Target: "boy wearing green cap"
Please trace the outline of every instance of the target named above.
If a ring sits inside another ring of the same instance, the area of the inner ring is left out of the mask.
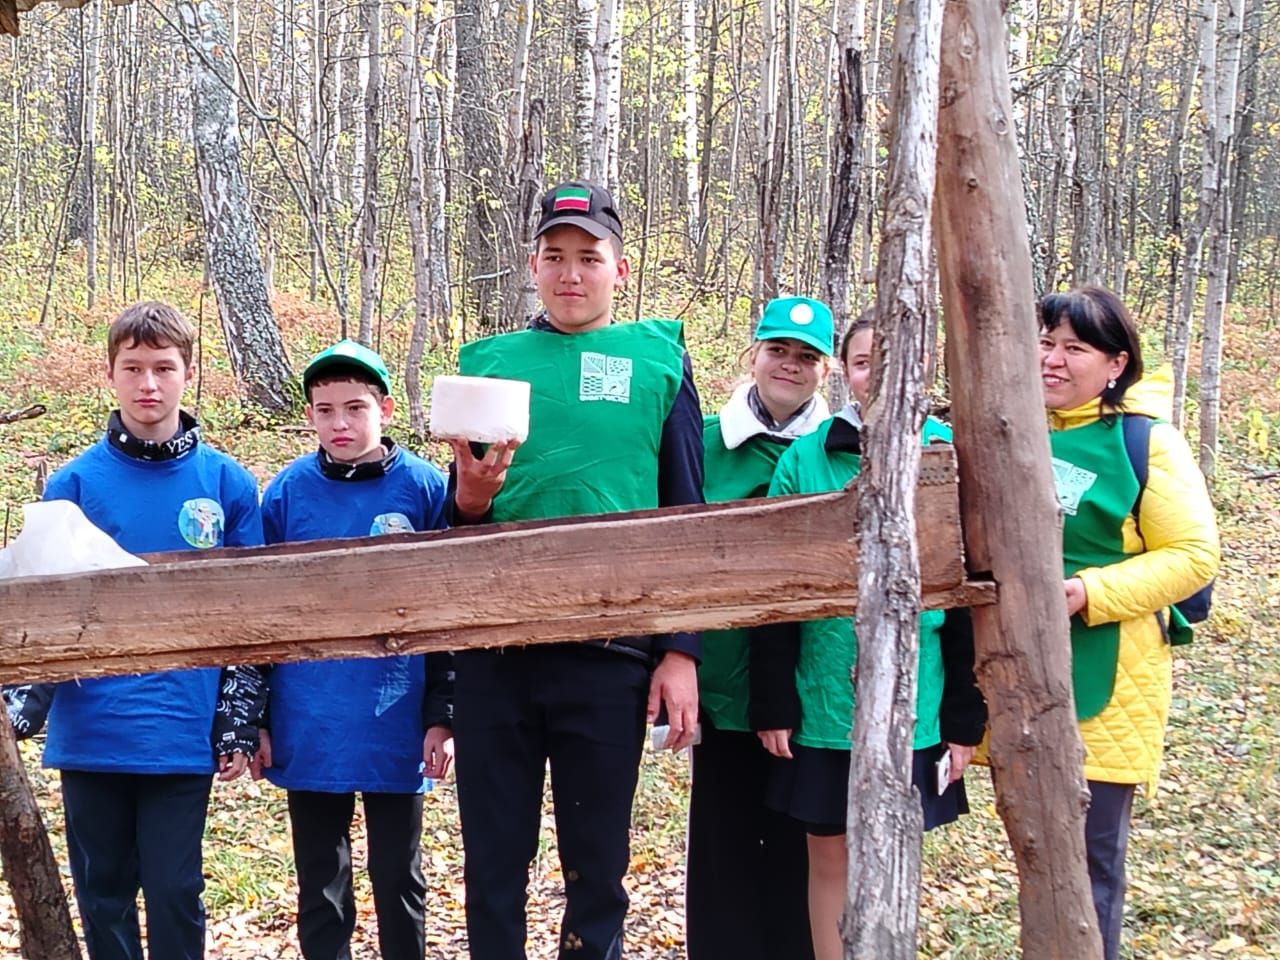
[[[698,671],[703,737],[694,750],[687,867],[687,947],[690,960],[812,957],[806,897],[807,860],[805,835],[799,824],[764,805],[769,758],[753,731],[784,725],[765,702],[749,697],[747,630],[705,631],[703,659]],[[719,414],[704,420],[705,475],[704,492],[708,503],[765,496],[778,458],[796,438],[810,434],[829,417],[828,406],[819,392],[826,379],[832,354],[833,322],[831,310],[818,300],[790,296],[768,302],[746,356],[751,378],[737,387]]]
[[[666,746],[679,750],[693,738],[697,710],[696,663],[701,648],[697,635],[678,635],[462,651],[457,654],[456,723],[459,803],[463,830],[469,947],[472,960],[520,960],[525,957],[525,906],[530,863],[537,852],[543,784],[549,760],[566,901],[558,955],[576,960],[614,960],[622,955],[631,810],[646,723],[665,709],[671,730]],[[554,187],[544,195],[530,267],[545,309],[526,330],[465,344],[460,353],[461,373],[521,379],[532,384],[528,440],[515,453],[495,445],[482,460],[473,457],[466,443],[454,443],[458,482],[455,504],[460,521],[517,520],[609,513],[702,501],[701,413],[680,323],[657,320],[615,324],[611,302],[628,277],[620,219],[609,191],[595,184],[574,181]]]
[[[356,792],[362,793],[368,839],[368,856],[382,957],[424,957],[424,885],[420,849],[424,777],[443,777],[451,761],[448,656],[427,655],[288,663],[272,669],[268,718],[255,771],[286,789],[299,887],[298,928],[301,951],[306,960],[346,959],[355,919],[349,836]],[[320,449],[293,462],[270,482],[263,497],[263,521],[267,543],[365,536],[443,528],[447,486],[441,471],[383,435],[394,411],[390,375],[379,355],[348,339],[313,357],[303,375],[307,418],[317,431]],[[335,604],[341,605],[341,584],[335,584]]]

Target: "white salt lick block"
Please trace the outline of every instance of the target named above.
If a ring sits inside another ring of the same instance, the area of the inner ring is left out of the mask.
[[[493,443],[514,440],[522,442],[527,439],[529,426],[530,384],[524,381],[482,377],[458,376],[436,376],[432,386],[429,430],[436,437],[464,439],[484,443]]]

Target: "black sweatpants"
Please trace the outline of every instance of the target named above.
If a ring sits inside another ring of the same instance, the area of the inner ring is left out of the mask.
[[[350,828],[354,812],[355,794],[289,790],[287,794],[299,890],[298,931],[301,951],[306,960],[349,960],[356,915],[352,880]],[[424,878],[421,866],[422,795],[365,792],[363,798],[368,848],[368,869],[372,886],[382,960],[423,960],[425,947]]]
[[[1125,861],[1135,785],[1104,782],[1089,780],[1091,798],[1086,817],[1085,832],[1087,861],[1093,899],[1102,936],[1105,960],[1115,960],[1119,956],[1126,885]]]
[[[616,960],[620,957],[628,898],[622,883],[629,865],[629,826],[644,733],[649,673],[647,663],[626,654],[573,644],[458,652],[455,658],[455,701],[454,728],[458,793],[464,845],[468,935],[472,960],[522,960],[525,956],[527,889],[530,865],[537,851],[544,775],[549,760],[559,849],[566,899],[558,955],[575,960]]]
[[[687,948],[689,960],[780,960],[812,960],[813,954],[807,903],[807,841],[802,823],[764,806],[770,757],[754,733],[718,730],[704,718],[701,743],[693,749],[693,778],[690,802],[686,902]]]
[[[141,888],[146,905],[148,953],[153,960],[199,960],[204,956],[205,914],[201,896],[204,886],[201,846],[212,775],[100,773],[64,770],[61,779],[70,866],[90,960],[143,960],[136,896]]]

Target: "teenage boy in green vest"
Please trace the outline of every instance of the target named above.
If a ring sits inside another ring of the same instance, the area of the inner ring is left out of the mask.
[[[645,728],[664,708],[671,728],[666,746],[676,751],[691,743],[696,723],[698,635],[678,635],[466,651],[456,654],[455,721],[456,764],[464,846],[468,934],[472,960],[518,960],[525,957],[525,908],[529,866],[537,851],[544,773],[549,760],[566,901],[559,946],[560,956],[577,960],[612,960],[621,956],[627,897],[622,881],[628,867],[630,816]],[[622,250],[622,226],[610,193],[596,184],[570,181],[544,195],[530,268],[546,311],[531,320],[530,329],[466,344],[459,353],[462,374],[515,378],[531,382],[530,436],[514,456],[510,445],[496,445],[478,459],[465,442],[455,443],[455,520],[465,523],[597,514],[702,502],[701,410],[679,323],[660,320],[615,324],[611,302],[630,272]]]

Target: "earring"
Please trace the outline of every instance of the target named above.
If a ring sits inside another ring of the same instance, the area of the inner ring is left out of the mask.
[[[1113,378],[1108,380],[1107,385],[1107,389],[1114,389],[1117,381]]]

